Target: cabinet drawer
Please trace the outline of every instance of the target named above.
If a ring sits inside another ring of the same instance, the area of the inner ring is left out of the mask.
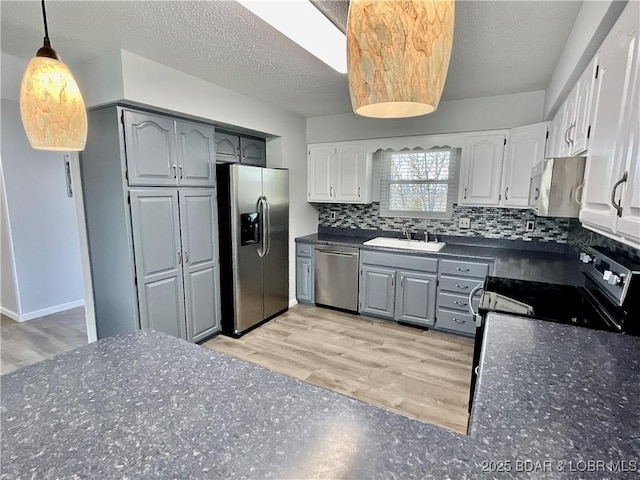
[[[470,313],[468,295],[461,295],[449,293],[441,292],[438,296],[438,308],[444,308],[452,310],[460,311],[466,313]],[[473,303],[474,309],[477,309],[479,302],[479,295],[475,295]]]
[[[419,256],[415,256],[362,250],[361,253],[361,260],[363,264],[369,264],[389,267],[401,269],[408,269],[420,272],[436,273],[438,268],[438,260],[433,258],[427,258]]]
[[[444,275],[449,275],[478,278],[483,278],[487,276],[489,271],[489,265],[486,263],[473,262],[453,260],[440,260],[440,273]]]
[[[468,335],[475,335],[476,326],[471,315],[442,309],[438,309],[436,324],[436,328],[461,333]]]
[[[444,276],[444,275],[440,277],[440,291],[446,291],[460,294],[464,295],[468,295],[474,287],[484,282],[484,279],[467,279]]]
[[[313,250],[313,246],[309,244],[305,244],[300,243],[296,244],[296,256],[301,257],[311,257],[312,255]]]

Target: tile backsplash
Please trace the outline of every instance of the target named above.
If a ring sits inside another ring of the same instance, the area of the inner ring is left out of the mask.
[[[579,222],[577,222],[570,230],[568,237],[568,244],[576,249],[580,250],[586,246],[602,246],[618,252],[640,262],[640,250],[634,248],[620,243],[612,239],[586,229],[581,226]]]
[[[436,234],[504,239],[533,240],[551,242],[567,243],[570,231],[580,224],[575,219],[542,217],[536,217],[531,211],[520,209],[510,209],[490,207],[470,207],[454,205],[452,219],[415,219],[380,217],[378,212],[379,203],[373,203],[368,205],[334,204],[319,204],[319,226],[398,231],[408,228],[413,231],[424,230]],[[459,218],[470,218],[470,228],[461,229],[458,225]],[[526,232],[526,223],[529,219],[535,221],[535,229],[531,232]],[[335,212],[336,220],[331,220],[331,212]]]

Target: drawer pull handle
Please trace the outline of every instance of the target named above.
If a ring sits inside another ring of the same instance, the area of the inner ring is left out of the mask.
[[[476,366],[474,370],[476,376],[479,375],[479,366]]]
[[[469,287],[465,285],[462,285],[456,284],[456,288],[457,287],[464,290],[468,289]]]
[[[457,324],[462,324],[466,323],[466,320],[461,320],[454,317],[453,318],[454,322],[459,323]]]
[[[463,307],[468,305],[468,304],[463,302],[459,302],[456,300],[455,299],[453,303],[459,306],[463,306]]]
[[[470,270],[469,268],[465,268],[457,267],[457,270],[463,272],[469,272]]]

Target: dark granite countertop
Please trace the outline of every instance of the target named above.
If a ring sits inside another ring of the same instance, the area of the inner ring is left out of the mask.
[[[448,243],[438,252],[424,252],[424,251],[364,245],[364,243],[378,235],[363,236],[317,233],[296,238],[296,242],[304,243],[332,245],[413,255],[446,257],[451,256],[495,262],[493,276],[513,279],[535,281],[567,285],[583,285],[584,277],[578,267],[577,254],[573,258],[569,253],[574,253],[567,245],[538,242],[519,242],[483,239],[483,245],[474,244],[469,240],[458,237],[448,237],[443,240]]]
[[[582,468],[581,460],[640,462],[640,364],[637,354],[640,338],[497,314],[488,315],[483,359],[469,437],[399,415],[163,334],[145,331],[110,338],[1,377],[2,457],[1,478],[383,478],[523,478],[516,462],[550,462],[547,473],[531,472],[524,478],[576,478],[568,467]],[[603,472],[580,472],[581,478],[604,478]]]

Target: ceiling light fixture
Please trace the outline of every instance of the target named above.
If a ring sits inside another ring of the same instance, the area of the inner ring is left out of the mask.
[[[397,118],[417,116],[434,112],[438,106],[446,79],[452,46],[454,23],[454,0],[351,0],[350,4],[347,29],[348,80],[352,106],[355,113],[363,116],[382,118]]]
[[[85,148],[87,133],[87,119],[85,106],[77,84],[67,66],[60,61],[57,54],[50,44],[44,0],[41,0],[44,26],[44,44],[30,61],[23,77],[20,92],[20,106],[23,125],[30,143],[33,149],[61,151],[80,151]]]
[[[347,73],[346,47],[345,36],[335,25],[307,0],[276,1],[270,0],[237,0],[240,4],[335,70],[340,73]]]

